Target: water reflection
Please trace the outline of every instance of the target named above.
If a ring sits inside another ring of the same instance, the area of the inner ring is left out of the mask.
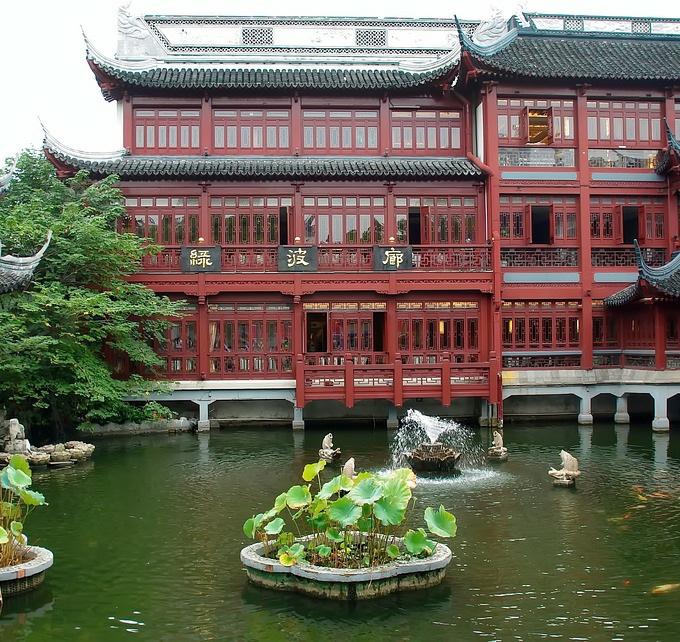
[[[652,435],[649,427],[602,425],[580,430],[575,424],[511,425],[506,426],[504,438],[510,449],[510,461],[498,467],[474,466],[458,478],[420,476],[411,526],[421,526],[424,506],[443,504],[457,515],[460,530],[453,544],[454,558],[444,583],[435,589],[358,604],[335,604],[248,586],[238,558],[238,550],[246,543],[240,526],[249,515],[266,507],[281,490],[299,482],[303,464],[315,460],[324,433],[331,431],[344,456],[356,456],[358,470],[387,468],[391,435],[383,431],[350,430],[341,425],[300,433],[277,429],[215,431],[206,436],[178,435],[104,441],[99,444],[92,465],[41,474],[35,486],[45,492],[51,507],[33,515],[30,530],[34,541],[48,545],[56,554],[45,588],[7,606],[0,618],[0,640],[19,642],[118,642],[124,635],[151,642],[200,642],[207,640],[282,642],[335,638],[361,642],[545,639],[670,641],[680,639],[680,626],[677,622],[677,594],[649,596],[651,587],[680,580],[680,442],[665,434]],[[554,489],[545,471],[558,463],[561,448],[586,459],[576,490]],[[482,447],[485,432],[473,432],[473,439]]]

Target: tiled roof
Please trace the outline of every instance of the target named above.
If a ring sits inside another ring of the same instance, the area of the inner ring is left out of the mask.
[[[622,306],[641,297],[646,286],[657,292],[661,296],[669,297],[680,300],[680,252],[675,253],[669,262],[660,267],[652,267],[647,264],[637,243],[635,243],[636,257],[639,270],[638,280],[634,283],[604,300],[605,304],[610,307]]]
[[[86,39],[86,51],[87,59],[107,100],[115,99],[119,90],[115,86],[170,90],[205,90],[210,89],[233,90],[345,90],[377,91],[407,89],[423,87],[444,76],[454,69],[458,61],[458,49],[453,50],[426,68],[406,69],[397,64],[391,65],[373,66],[369,63],[363,66],[299,65],[277,65],[273,63],[260,66],[249,65],[233,66],[227,63],[173,62],[161,62],[153,59],[136,62],[124,62],[101,55]]]
[[[502,47],[485,48],[475,44],[460,30],[459,34],[462,49],[478,67],[493,75],[526,78],[545,78],[583,80],[618,80],[671,82],[680,80],[680,38],[676,36],[619,34],[614,33],[552,32],[525,28],[517,30],[505,40]]]
[[[373,179],[414,180],[424,178],[437,180],[480,177],[483,173],[475,164],[466,158],[398,158],[394,157],[292,158],[261,157],[253,158],[235,158],[192,156],[129,156],[122,152],[94,157],[66,148],[47,135],[44,145],[45,151],[59,163],[75,170],[85,170],[99,176],[115,174],[122,178],[192,179],[199,177],[238,180],[253,178],[273,180],[298,179]]]
[[[670,129],[666,120],[665,122],[667,141],[667,146],[658,152],[656,157],[655,170],[658,175],[667,175],[678,163],[680,156],[680,143],[676,138]]]

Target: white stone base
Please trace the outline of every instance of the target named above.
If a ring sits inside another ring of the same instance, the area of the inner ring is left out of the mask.
[[[197,424],[197,432],[209,432],[211,427],[211,423],[208,419],[204,421],[198,421]]]
[[[575,478],[568,478],[566,479],[553,479],[553,486],[558,487],[575,487],[576,483]]]
[[[670,427],[670,423],[668,417],[656,417],[652,423],[652,430],[659,432],[665,432],[669,431]]]
[[[630,417],[629,413],[625,412],[617,412],[614,416],[614,422],[617,424],[629,424],[630,422]]]
[[[592,425],[593,423],[593,416],[592,414],[580,413],[578,416],[577,423],[580,425]]]

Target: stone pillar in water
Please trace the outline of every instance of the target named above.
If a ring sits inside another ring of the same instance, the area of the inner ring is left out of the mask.
[[[580,397],[580,408],[578,417],[577,422],[581,425],[593,425],[593,418],[591,410],[591,399],[590,395],[586,392],[584,392],[583,396]]]
[[[668,432],[653,432],[652,437],[654,448],[654,465],[656,470],[665,470],[667,466],[668,456],[668,450],[670,441]]]
[[[667,412],[667,401],[665,393],[658,393],[654,395],[654,419],[652,423],[652,427],[653,431],[662,432],[670,431],[669,430],[670,425]]]
[[[616,441],[616,453],[618,457],[626,457],[627,455],[628,438],[630,430],[630,424],[621,424],[616,426],[615,425]]]
[[[618,424],[630,424],[630,417],[628,411],[628,398],[625,394],[616,399],[616,409],[614,417],[614,422]]]
[[[303,415],[303,408],[295,406],[294,409],[294,413],[292,425],[293,430],[304,430],[305,426]]]

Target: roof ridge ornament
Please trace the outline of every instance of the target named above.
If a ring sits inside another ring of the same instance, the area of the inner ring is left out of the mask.
[[[143,19],[137,16],[133,16],[129,9],[133,1],[131,0],[126,4],[118,6],[118,15],[117,22],[119,34],[125,34],[123,36],[138,39],[146,39],[149,35],[149,31]]]
[[[458,33],[461,46],[461,51],[468,51],[478,56],[484,57],[494,55],[500,51],[515,40],[519,33],[519,29],[514,25],[510,30],[509,25],[521,22],[515,19],[507,20],[503,20],[503,31],[501,34],[500,25],[495,22],[496,15],[490,20],[482,21],[475,31],[473,38],[469,37],[463,28],[457,15],[453,15]],[[481,33],[481,40],[487,42],[479,42],[478,31],[486,24]],[[501,16],[499,11],[496,16]]]
[[[73,157],[91,161],[111,161],[120,159],[127,155],[126,149],[121,149],[109,152],[90,152],[76,149],[68,146],[60,142],[57,138],[52,135],[41,120],[39,121],[44,134],[43,143],[43,148],[60,158],[66,157],[73,158]]]

